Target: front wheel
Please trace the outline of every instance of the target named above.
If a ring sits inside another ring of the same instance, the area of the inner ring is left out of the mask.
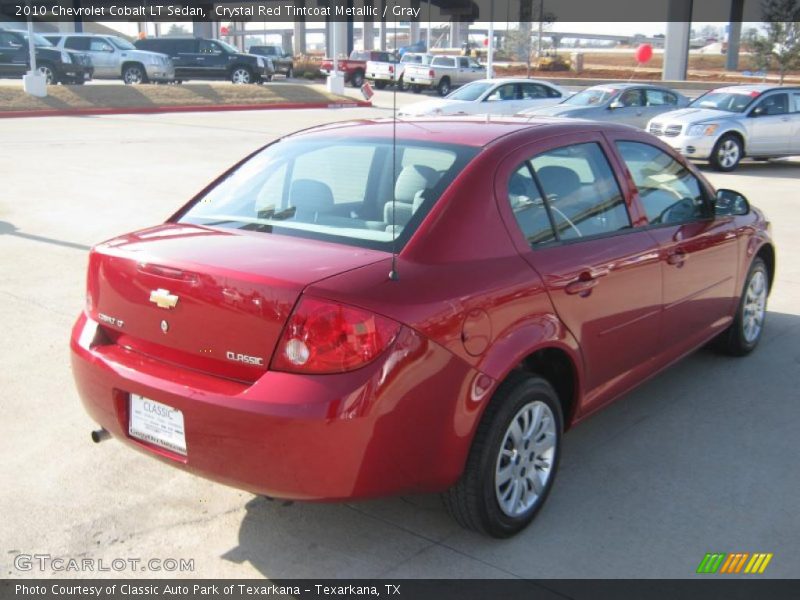
[[[139,65],[127,65],[122,74],[122,79],[126,85],[138,85],[146,82],[147,78],[144,69]]]
[[[461,479],[442,496],[449,513],[463,526],[499,538],[509,537],[521,531],[531,522],[545,501],[553,483],[558,466],[563,423],[559,400],[551,385],[540,377],[522,373],[512,375],[499,387],[486,410],[478,427]]]
[[[710,160],[711,166],[716,170],[724,172],[728,172],[734,170],[738,165],[743,155],[743,149],[742,144],[737,136],[730,134],[726,134],[720,138],[713,148]]]
[[[753,351],[760,341],[765,323],[767,298],[769,290],[769,275],[765,262],[757,256],[750,267],[736,316],[731,326],[716,339],[717,347],[725,353],[735,356],[743,356]]]
[[[232,70],[231,74],[230,79],[233,84],[247,84],[251,83],[253,78],[250,70],[244,67],[237,67]]]

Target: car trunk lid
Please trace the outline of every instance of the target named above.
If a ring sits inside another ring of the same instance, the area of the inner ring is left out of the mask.
[[[385,253],[337,244],[266,233],[225,230],[186,225],[165,225],[123,236],[97,246],[90,256],[87,303],[90,316],[99,322],[110,340],[121,346],[183,367],[233,379],[254,381],[266,370],[282,329],[302,291],[310,284],[385,258]]]

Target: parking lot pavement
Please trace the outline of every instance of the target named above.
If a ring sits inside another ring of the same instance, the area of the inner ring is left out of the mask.
[[[72,382],[67,348],[70,328],[83,303],[85,265],[88,245],[122,232],[161,221],[224,168],[275,136],[320,122],[386,114],[384,109],[335,110],[66,118],[9,119],[0,122],[0,164],[4,165],[0,203],[0,303],[3,415],[0,431],[0,566],[3,576],[41,576],[16,569],[12,560],[19,553],[85,558],[193,559],[195,571],[167,575],[229,577],[691,577],[706,552],[774,552],[766,577],[796,577],[800,566],[800,524],[796,512],[800,488],[796,435],[800,422],[800,264],[793,258],[800,253],[800,162],[744,163],[734,175],[708,174],[716,185],[738,189],[770,215],[778,248],[778,272],[764,338],[757,352],[745,359],[730,359],[701,350],[566,435],[561,471],[550,499],[531,528],[511,541],[489,540],[457,528],[432,495],[330,505],[306,504],[283,505],[187,475],[111,441],[96,447],[88,439],[94,424],[84,415]],[[64,576],[118,575],[113,572],[63,572]],[[122,575],[163,576],[164,572],[130,572]]]

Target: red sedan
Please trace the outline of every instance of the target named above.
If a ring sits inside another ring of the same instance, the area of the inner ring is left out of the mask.
[[[461,524],[500,538],[524,529],[547,497],[559,463],[562,432],[710,340],[732,355],[753,351],[761,337],[776,260],[767,220],[737,192],[714,189],[694,167],[653,136],[627,127],[573,120],[438,120],[396,122],[385,120],[330,125],[283,138],[236,164],[162,225],[116,238],[96,246],[89,256],[87,301],[70,340],[75,379],[86,410],[101,427],[94,437],[110,435],[143,452],[205,477],[271,497],[311,500],[336,500],[412,492],[443,491],[446,505]]]

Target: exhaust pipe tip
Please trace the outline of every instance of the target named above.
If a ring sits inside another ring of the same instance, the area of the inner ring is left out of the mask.
[[[109,432],[103,428],[96,430],[91,431],[91,438],[93,442],[97,444],[108,439],[111,437]]]

